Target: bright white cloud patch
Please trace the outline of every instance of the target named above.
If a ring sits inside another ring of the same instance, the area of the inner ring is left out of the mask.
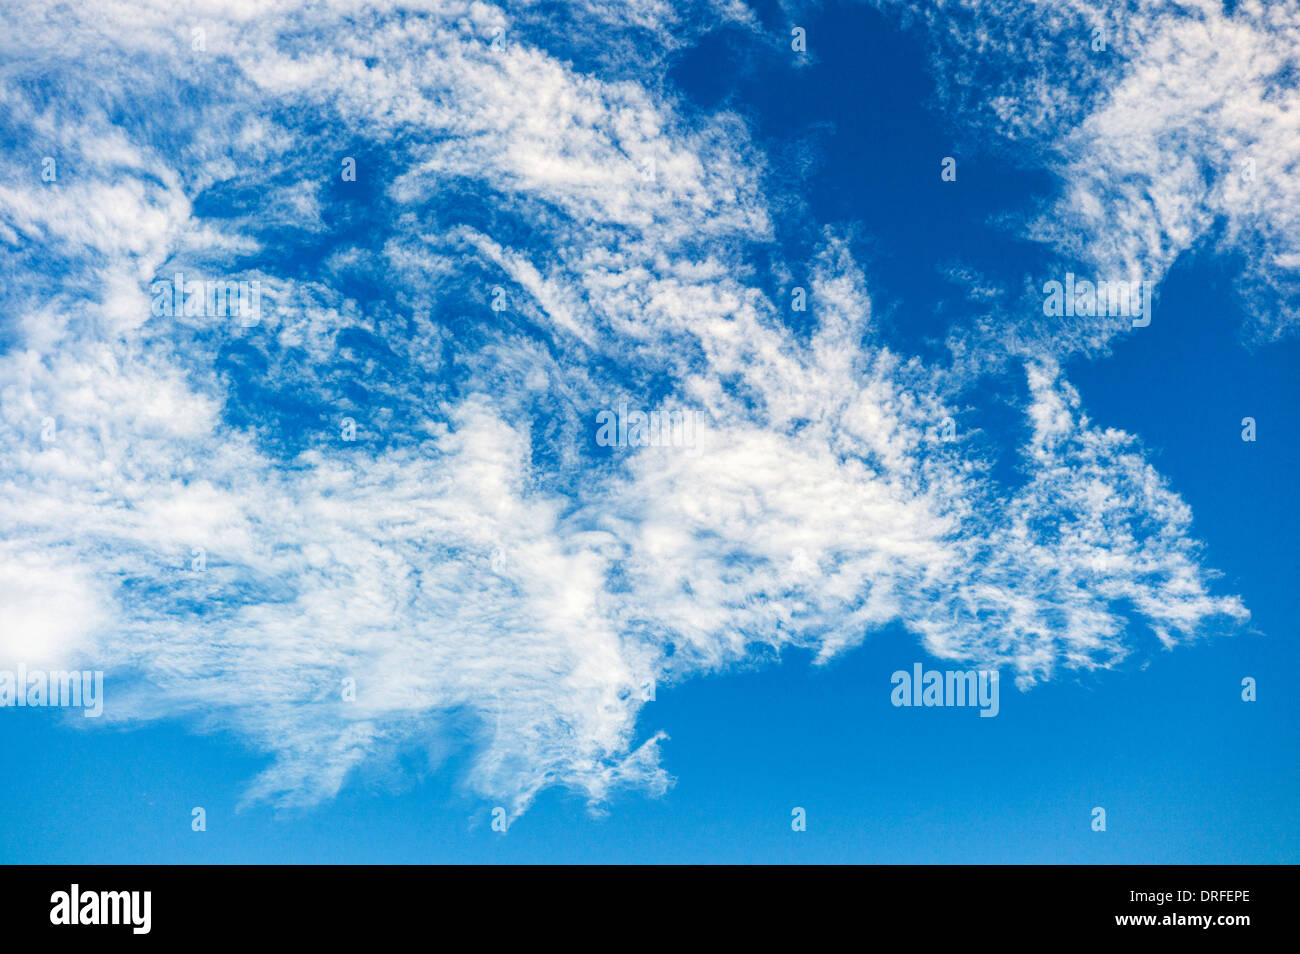
[[[887,625],[902,624],[939,657],[1006,667],[1026,687],[1062,668],[1108,667],[1156,638],[1170,646],[1247,615],[1237,598],[1212,595],[1189,532],[1190,513],[1123,434],[1095,429],[1050,360],[1027,365],[1023,425],[1012,435],[986,433],[964,376],[891,351],[876,338],[864,276],[833,233],[807,271],[814,331],[796,334],[758,285],[749,253],[771,239],[756,150],[738,118],[683,116],[655,83],[579,72],[507,11],[476,3],[401,18],[363,4],[205,6],[202,52],[162,4],[97,8],[93,28],[39,6],[11,10],[0,90],[11,132],[57,158],[58,179],[44,183],[39,162],[0,177],[0,238],[12,253],[0,356],[0,558],[1,666],[21,660],[93,661],[115,683],[105,717],[127,721],[184,714],[236,732],[275,759],[248,794],[301,805],[332,796],[360,763],[461,731],[475,750],[468,784],[520,812],[544,785],[570,785],[599,803],[614,786],[666,787],[650,703],[658,686],[745,660],[759,646],[806,646],[827,660]],[[175,273],[263,283],[267,306],[259,322],[153,313],[151,283]],[[621,400],[689,409],[699,420],[693,447],[597,448],[595,413]],[[1014,444],[1025,476],[1012,485],[992,474],[998,444]],[[665,18],[666,8],[643,3],[629,19],[634,29]],[[358,159],[358,182],[340,179],[342,157]]]

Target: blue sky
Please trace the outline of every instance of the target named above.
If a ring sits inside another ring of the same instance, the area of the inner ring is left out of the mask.
[[[1300,377],[1294,306],[1300,254],[1300,110],[1293,84],[1300,15],[1294,4],[968,2],[945,4],[295,4],[257,12],[213,1],[181,24],[162,5],[126,4],[103,16],[15,7],[0,63],[0,243],[0,438],[0,669],[103,669],[105,714],[1,707],[3,862],[522,862],[1269,863],[1297,861],[1295,645]],[[1147,326],[1044,315],[1043,284],[1066,276],[1153,283],[1155,308]],[[998,669],[1000,711],[892,706],[890,676],[917,663],[936,670]],[[257,319],[157,313],[155,285],[186,278],[260,283]],[[603,446],[596,420],[620,406],[693,415],[692,446]]]

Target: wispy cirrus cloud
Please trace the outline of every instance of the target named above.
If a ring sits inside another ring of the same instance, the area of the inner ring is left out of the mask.
[[[656,687],[746,661],[760,647],[806,646],[826,661],[887,625],[903,624],[937,656],[1009,668],[1025,688],[1066,668],[1107,668],[1141,649],[1137,623],[1169,646],[1247,617],[1239,598],[1212,594],[1183,505],[1126,435],[1096,428],[1049,356],[1026,361],[1018,428],[994,431],[968,373],[891,351],[875,330],[867,279],[833,231],[806,272],[813,331],[795,331],[763,288],[754,250],[774,245],[758,150],[739,117],[697,114],[624,64],[582,71],[551,49],[536,11],[438,4],[408,17],[383,4],[204,6],[202,51],[162,6],[123,3],[95,13],[114,50],[74,13],[35,10],[0,79],[10,136],[38,137],[58,162],[58,179],[43,183],[37,158],[0,181],[0,238],[13,250],[0,370],[0,515],[5,657],[52,664],[92,658],[127,686],[104,711],[110,721],[182,716],[232,731],[275,758],[247,795],[301,805],[333,796],[357,766],[441,735],[468,734],[474,753],[467,784],[521,812],[545,785],[569,785],[598,803],[620,784],[661,790],[669,783],[649,709]],[[175,271],[264,282],[268,307],[257,324],[153,312],[150,283]],[[604,450],[593,441],[596,411],[620,399],[690,408],[701,421],[695,447]],[[649,3],[627,16],[593,6],[625,42],[644,47],[670,12]],[[995,460],[1010,452],[1021,468],[1015,480],[996,473]],[[359,159],[356,183],[339,178],[344,156]]]
[[[922,17],[932,50],[939,98],[963,124],[975,148],[989,132],[1013,148],[1020,163],[1029,159],[1058,176],[1059,193],[1020,224],[1025,233],[1112,281],[1135,277],[1159,283],[1182,253],[1206,246],[1238,258],[1240,300],[1253,319],[1244,336],[1262,342],[1293,333],[1300,251],[1296,166],[1300,163],[1300,111],[1295,76],[1300,66],[1300,6],[1293,2],[1194,0],[1184,3],[1138,0],[1115,4],[1080,0],[1041,0],[1029,4],[987,0],[947,0],[915,10],[910,4],[880,1],[883,10]],[[1056,346],[1098,347],[1117,330],[1095,326],[1088,335],[1054,336]]]

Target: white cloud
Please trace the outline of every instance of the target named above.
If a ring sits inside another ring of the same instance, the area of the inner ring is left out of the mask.
[[[1027,234],[1050,243],[1073,260],[1092,265],[1101,279],[1161,281],[1179,255],[1212,241],[1244,259],[1239,291],[1254,320],[1248,335],[1266,339],[1293,332],[1300,278],[1296,268],[1300,239],[1300,97],[1292,77],[1300,67],[1300,3],[1244,0],[1229,7],[1220,0],[1099,2],[1095,0],[950,0],[923,7],[933,45],[939,93],[974,130],[974,147],[990,148],[990,132],[1016,141],[1021,163],[1031,157],[1060,176],[1059,197],[1026,225]],[[1056,340],[1066,346],[1102,344],[1114,331],[1098,327],[1088,336],[1062,335]],[[888,10],[912,5],[880,2]]]
[[[647,707],[659,686],[744,660],[757,644],[809,646],[824,660],[899,622],[941,657],[1009,666],[1026,686],[1065,667],[1108,667],[1136,649],[1120,601],[1171,645],[1246,613],[1237,599],[1211,596],[1189,532],[1190,514],[1124,435],[1092,427],[1054,365],[1029,367],[1023,487],[998,484],[965,378],[888,350],[876,338],[865,280],[842,242],[829,233],[807,279],[816,330],[800,338],[758,287],[746,250],[771,238],[753,147],[736,117],[687,117],[650,85],[584,74],[512,33],[501,51],[489,44],[508,16],[480,3],[399,19],[359,4],[210,7],[210,63],[140,27],[170,16],[164,6],[105,6],[103,29],[148,67],[102,95],[135,110],[119,124],[76,94],[99,84],[102,70],[67,54],[93,42],[85,25],[35,17],[24,58],[0,73],[5,102],[23,100],[19,78],[56,50],[69,92],[47,108],[74,177],[53,191],[31,173],[0,181],[0,224],[30,251],[9,277],[56,262],[74,279],[13,293],[15,346],[0,354],[0,487],[0,596],[9,593],[5,652],[90,655],[108,672],[106,715],[111,722],[180,715],[234,731],[276,759],[248,794],[302,805],[332,796],[358,765],[472,724],[471,787],[521,812],[544,785],[567,784],[598,802],[624,783],[661,791],[669,782]],[[253,330],[209,319],[148,317],[147,280],[161,268],[260,276],[274,305]],[[622,397],[683,405],[701,416],[696,447],[594,453],[594,411]],[[360,140],[389,163],[374,208],[330,207],[311,170],[337,177],[334,155]],[[333,210],[378,231],[313,258]],[[207,97],[205,127],[173,101],[179,88]],[[227,196],[219,225],[196,211],[209,188]],[[384,285],[374,303],[351,299],[358,276]],[[502,314],[488,308],[489,286],[506,285],[513,304]],[[186,116],[177,129],[152,124],[152,109]],[[97,143],[111,143],[123,170],[95,160]],[[630,19],[642,25],[666,14],[648,3]],[[357,421],[357,442],[341,440],[341,418]],[[939,425],[960,418],[957,440],[941,440]],[[31,109],[11,120],[22,133],[38,122]],[[342,679],[356,680],[356,702],[341,699]],[[329,117],[324,134],[300,117]]]

